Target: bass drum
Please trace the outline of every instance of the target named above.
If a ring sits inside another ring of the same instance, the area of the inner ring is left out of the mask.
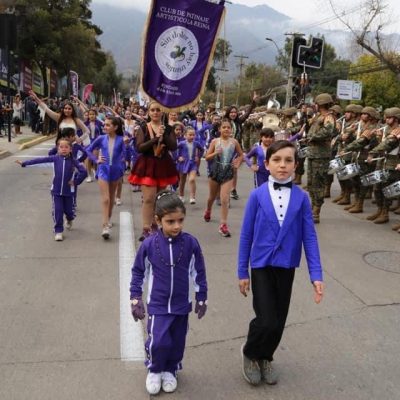
[[[272,130],[272,126],[274,127],[278,127],[280,122],[279,118],[276,114],[272,113],[266,113],[262,118],[263,129],[264,128],[271,128]]]

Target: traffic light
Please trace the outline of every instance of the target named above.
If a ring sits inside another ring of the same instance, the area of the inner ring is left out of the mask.
[[[321,68],[322,64],[323,53],[324,45],[324,40],[321,38],[312,38],[311,43],[309,46],[304,45],[300,45],[298,49],[297,60],[297,66],[303,66],[317,69]]]
[[[292,67],[296,68],[300,66],[298,64],[297,61],[299,49],[299,46],[303,46],[307,44],[306,39],[300,36],[294,36],[293,39],[292,51],[291,56],[291,61]]]

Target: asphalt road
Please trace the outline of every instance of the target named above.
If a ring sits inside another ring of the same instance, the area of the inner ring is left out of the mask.
[[[208,190],[203,170],[198,182],[198,204],[188,207],[185,229],[199,238],[206,259],[209,287],[209,309],[204,319],[191,318],[183,369],[180,373],[178,391],[172,395],[160,394],[161,398],[181,399],[346,400],[376,399],[395,400],[400,399],[400,268],[399,235],[391,231],[389,224],[377,226],[365,220],[365,214],[350,215],[328,201],[322,209],[321,222],[317,227],[325,273],[326,295],[320,306],[313,303],[313,294],[305,264],[297,271],[287,326],[274,363],[280,375],[279,385],[254,387],[248,385],[241,376],[239,350],[247,332],[248,321],[252,318],[251,297],[243,298],[238,292],[236,274],[236,254],[243,207],[252,185],[251,173],[243,166],[240,171],[239,201],[232,201],[229,218],[232,238],[223,238],[218,235],[218,206],[214,209],[212,221],[207,224],[201,219]],[[78,196],[78,215],[71,232],[66,232],[64,242],[54,242],[49,193],[52,171],[47,168],[21,168],[12,161],[45,154],[49,144],[42,144],[0,161],[0,400],[97,400],[148,399],[144,384],[146,371],[141,361],[121,361],[121,328],[125,323],[120,308],[120,236],[120,212],[132,214],[137,238],[140,230],[140,193],[132,193],[128,185],[124,185],[123,206],[115,208],[111,241],[105,242],[101,239],[100,204],[97,183],[82,183]],[[369,203],[366,212],[375,208]]]

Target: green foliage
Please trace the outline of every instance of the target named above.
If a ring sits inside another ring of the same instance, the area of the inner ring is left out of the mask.
[[[47,92],[47,84],[46,67],[54,68],[62,75],[68,75],[69,70],[77,71],[83,81],[90,81],[93,74],[105,64],[106,58],[97,39],[102,32],[100,28],[91,22],[92,13],[89,8],[90,0],[17,0],[16,9],[18,16],[18,54],[23,58],[35,61],[41,69],[43,79],[45,83],[45,92]]]
[[[232,53],[232,48],[229,42],[221,38],[218,37],[215,50],[213,58],[213,65],[210,69],[206,85],[206,90],[213,92],[217,91],[217,78],[216,76],[217,72],[216,68],[218,64],[222,69],[226,68],[228,56]]]
[[[350,71],[356,72],[359,71],[365,71],[361,73],[352,75],[351,79],[361,81],[363,86],[363,91],[362,104],[374,107],[381,107],[384,109],[400,105],[400,82],[394,73],[388,70],[369,72],[368,69],[372,69],[379,64],[375,56],[367,55],[363,55],[358,59],[356,63],[352,64]]]
[[[122,74],[117,74],[115,61],[110,53],[106,53],[106,62],[104,66],[95,74],[93,79],[94,89],[95,93],[103,95],[106,98],[111,98],[113,95],[113,89],[116,89],[117,92],[122,81]],[[124,95],[127,93],[123,93]]]

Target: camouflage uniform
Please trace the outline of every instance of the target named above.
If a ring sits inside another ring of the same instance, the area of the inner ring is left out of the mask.
[[[382,189],[395,182],[400,180],[400,171],[395,170],[396,165],[400,163],[400,128],[396,127],[395,129],[390,129],[387,133],[386,138],[378,145],[371,150],[370,153],[373,157],[386,155],[386,159],[384,165],[385,169],[389,172],[389,176],[386,181],[375,186],[374,193],[375,198],[378,209],[377,213],[370,216],[369,219],[374,221],[376,223],[384,223],[389,221],[389,208],[392,202],[390,199],[386,199],[383,194]],[[400,119],[400,108],[398,112]]]
[[[313,210],[314,222],[319,222],[319,215],[320,209],[324,201],[324,192],[328,174],[329,162],[331,155],[331,141],[334,136],[335,130],[335,121],[333,116],[328,112],[317,115],[311,125],[307,136],[309,145],[308,150],[308,163],[307,180],[308,190],[310,194]],[[329,104],[332,100],[330,95],[326,94],[321,94],[316,97],[315,102],[321,105]]]
[[[361,180],[360,176],[367,174],[373,171],[374,167],[365,162],[368,157],[368,153],[370,149],[376,146],[378,142],[375,131],[379,127],[376,122],[379,118],[379,114],[373,107],[365,107],[362,112],[369,115],[373,119],[367,123],[362,125],[361,131],[358,138],[344,148],[344,152],[352,151],[358,153],[357,162],[360,168],[360,174],[352,179],[352,184],[355,196],[355,202],[349,206],[344,208],[351,213],[359,213],[363,211],[363,204],[369,189],[367,186],[361,185]]]

